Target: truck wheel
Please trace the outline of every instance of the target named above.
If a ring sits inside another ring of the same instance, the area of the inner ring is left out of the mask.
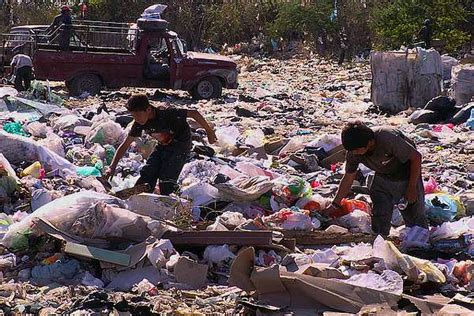
[[[89,94],[94,95],[99,93],[102,87],[102,83],[100,78],[96,75],[92,74],[84,74],[86,75],[81,75],[73,79],[70,83],[68,89],[70,89],[71,94],[76,96],[80,95],[84,92],[88,92]]]
[[[222,94],[222,84],[218,78],[214,77],[210,77],[202,80],[198,82],[192,91],[192,96],[197,99],[208,99],[219,98]]]

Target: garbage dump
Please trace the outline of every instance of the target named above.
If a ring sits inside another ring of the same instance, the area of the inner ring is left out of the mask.
[[[386,116],[375,110],[370,98],[372,79],[370,66],[365,62],[341,67],[324,59],[299,57],[285,60],[232,55],[241,68],[239,89],[225,92],[222,99],[196,101],[179,92],[154,93],[152,89],[124,88],[119,91],[103,91],[97,96],[70,97],[60,85],[51,90],[55,97],[41,100],[31,91],[12,95],[11,88],[0,87],[0,245],[0,310],[6,314],[77,314],[102,313],[161,314],[290,313],[415,313],[444,315],[446,311],[466,312],[474,309],[474,162],[473,111],[463,92],[456,92],[454,98],[439,96],[441,68],[439,54],[420,50],[411,59],[420,76],[409,80],[422,95],[411,95],[413,106],[421,106],[430,119],[415,118],[405,102],[399,115]],[[412,140],[421,157],[424,204],[428,227],[405,225],[407,202],[391,201],[389,235],[379,236],[373,233],[372,220],[378,202],[371,199],[371,185],[378,175],[360,163],[350,193],[334,208],[334,198],[346,170],[345,161],[347,153],[340,135],[345,125],[357,118],[371,128],[382,125],[397,129]],[[127,109],[129,96],[145,92],[153,107],[198,110],[213,129],[218,141],[211,143],[208,132],[188,116],[192,146],[172,193],[164,196],[159,182],[155,187],[135,186],[141,171],[164,141],[144,134],[136,138],[117,165],[114,176],[109,180],[105,175],[134,123]],[[459,90],[465,77],[454,66],[452,79]],[[379,81],[377,65],[371,64],[374,81]],[[375,104],[384,93],[375,91]],[[452,120],[461,110],[463,118]]]

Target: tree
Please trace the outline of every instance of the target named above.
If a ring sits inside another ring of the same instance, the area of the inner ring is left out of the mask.
[[[456,50],[469,40],[469,34],[461,29],[461,25],[467,20],[469,13],[459,0],[386,0],[381,2],[373,9],[373,20],[371,24],[377,34],[375,40],[378,47],[385,48],[394,49],[398,48],[402,45],[407,45],[413,43],[415,37],[422,25],[424,20],[430,18],[433,23],[433,31],[434,37],[446,42],[445,51],[452,52]]]

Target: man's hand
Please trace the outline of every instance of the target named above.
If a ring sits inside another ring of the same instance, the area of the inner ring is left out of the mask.
[[[214,130],[211,130],[207,132],[207,134],[208,140],[210,144],[214,144],[217,140],[217,138],[215,134]]]
[[[409,185],[406,192],[405,197],[407,201],[409,204],[413,204],[413,203],[417,202],[417,195],[418,197],[416,185]]]
[[[105,174],[105,178],[108,180],[110,180],[115,174],[116,170],[116,166],[111,165],[111,166],[108,167]]]

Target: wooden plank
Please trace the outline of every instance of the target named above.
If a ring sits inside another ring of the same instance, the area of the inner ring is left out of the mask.
[[[70,242],[67,242],[65,247],[64,252],[72,255],[76,255],[81,257],[88,258],[115,264],[123,266],[129,266],[130,262],[130,256],[125,254],[112,251],[84,245],[79,244]]]
[[[371,243],[375,240],[376,236],[367,234],[355,233],[330,233],[323,231],[315,231],[311,232],[305,231],[282,231],[286,239],[287,238],[292,238],[296,239],[296,244],[303,245],[335,245],[351,243],[358,243],[362,242]]]
[[[216,245],[220,245],[224,244],[244,246],[246,245],[263,246],[272,244],[272,231],[187,231],[173,232],[169,231],[164,234],[162,238],[170,240],[174,245],[192,245],[197,246]]]

